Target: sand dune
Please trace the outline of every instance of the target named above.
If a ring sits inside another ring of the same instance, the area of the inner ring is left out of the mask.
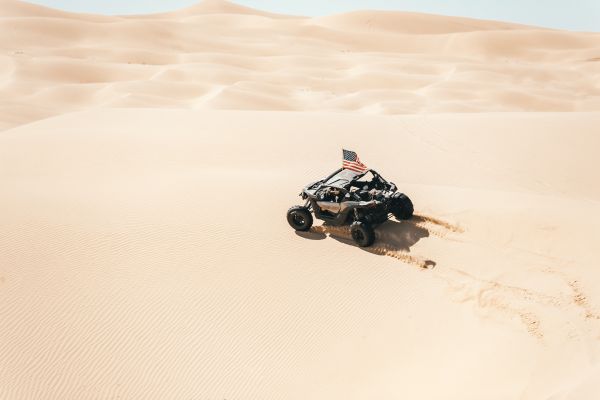
[[[108,109],[67,115],[9,130],[0,135],[0,177],[5,187],[0,196],[2,215],[0,310],[0,397],[7,399],[38,398],[317,398],[592,399],[596,392],[600,310],[597,261],[600,189],[597,183],[598,113],[531,113],[393,117],[319,113]],[[361,158],[384,173],[412,196],[420,215],[410,222],[389,222],[380,228],[375,246],[363,252],[350,241],[346,228],[315,227],[312,232],[297,235],[285,224],[285,210],[300,200],[294,196],[303,184],[336,168],[340,143],[361,148]],[[375,140],[363,140],[366,131]]]
[[[366,11],[316,18],[277,15],[213,0],[175,12],[136,16],[99,16],[67,13],[13,0],[0,1],[0,311],[0,399],[307,399],[596,400],[600,391],[600,283],[598,265],[600,202],[597,153],[600,146],[600,34],[566,32],[499,22],[408,13]],[[347,228],[316,225],[307,233],[296,233],[286,224],[285,210],[301,201],[296,195],[303,185],[338,168],[341,146],[357,150],[362,160],[388,177],[413,198],[418,214],[408,222],[389,221],[379,227],[374,245],[366,250],[353,245]]]
[[[442,16],[427,14],[404,12],[380,11],[356,11],[338,15],[315,18],[314,22],[344,31],[353,31],[357,30],[370,32],[377,31],[395,34],[443,34],[480,31],[497,30],[532,29],[532,27],[495,21],[486,21],[467,18]]]
[[[73,14],[11,0],[0,3],[0,70],[2,81],[0,88],[0,129],[67,112],[99,107],[175,106],[196,109],[220,109],[322,111],[398,114],[429,112],[544,111],[600,111],[600,64],[596,60],[600,55],[600,34],[557,31],[506,23],[410,13],[364,11],[319,18],[291,17],[262,12],[223,1],[209,1],[175,12],[142,16],[112,17]],[[73,89],[100,95],[69,101]],[[188,95],[171,102],[171,92],[179,93],[181,85],[189,85]],[[249,91],[239,87],[240,83],[255,88]],[[171,84],[174,76],[180,85]]]
[[[221,0],[204,0],[195,5],[183,9],[178,11],[150,16],[148,17],[151,18],[158,16],[157,15],[170,17],[173,16],[182,16],[186,17],[190,15],[201,14],[217,14],[240,15],[250,15],[263,16],[271,18],[282,18],[286,19],[301,18],[286,15],[271,13],[247,7],[230,2]]]

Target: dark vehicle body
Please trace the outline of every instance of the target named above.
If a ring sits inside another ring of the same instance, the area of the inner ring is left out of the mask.
[[[288,221],[293,228],[300,231],[310,230],[313,221],[311,211],[317,219],[323,220],[327,225],[351,225],[352,238],[361,246],[365,247],[371,245],[374,240],[374,227],[388,220],[389,214],[393,214],[397,219],[402,220],[411,219],[413,212],[413,206],[411,200],[405,195],[397,191],[396,185],[386,180],[374,170],[370,169],[363,172],[358,172],[348,169],[339,169],[324,179],[311,183],[304,187],[300,195],[306,201],[305,205],[292,207],[288,212]]]

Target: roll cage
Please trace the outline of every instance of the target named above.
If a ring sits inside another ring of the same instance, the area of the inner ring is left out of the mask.
[[[331,186],[339,189],[343,189],[347,192],[349,192],[351,187],[362,188],[367,186],[366,190],[374,189],[394,191],[396,187],[393,183],[389,182],[382,177],[377,171],[370,169],[362,173],[360,173],[350,170],[341,168],[336,171],[321,181],[319,186]],[[360,179],[370,173],[374,177],[369,181],[360,181]]]

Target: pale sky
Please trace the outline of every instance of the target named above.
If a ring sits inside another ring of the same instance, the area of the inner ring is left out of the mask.
[[[348,11],[370,9],[411,11],[507,21],[547,27],[581,31],[600,31],[600,0],[294,0],[235,0],[236,3],[263,10],[279,13],[312,16],[334,14]],[[71,11],[110,14],[135,14],[168,11],[196,4],[199,0],[32,0],[31,2]]]

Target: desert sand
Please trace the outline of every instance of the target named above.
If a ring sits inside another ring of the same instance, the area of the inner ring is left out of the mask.
[[[600,34],[558,31],[499,22],[407,13],[366,11],[316,18],[273,15],[218,0],[170,13],[121,17],[73,14],[11,0],[0,2],[0,225],[0,399],[323,399],[596,400],[600,394],[600,189],[598,153],[600,146]],[[285,220],[286,209],[302,201],[296,196],[302,186],[340,167],[342,146],[357,151],[364,162],[384,174],[412,198],[418,214],[409,222],[390,221],[378,228],[375,246],[364,250],[353,245],[347,229],[316,225],[309,233],[294,233]]]

